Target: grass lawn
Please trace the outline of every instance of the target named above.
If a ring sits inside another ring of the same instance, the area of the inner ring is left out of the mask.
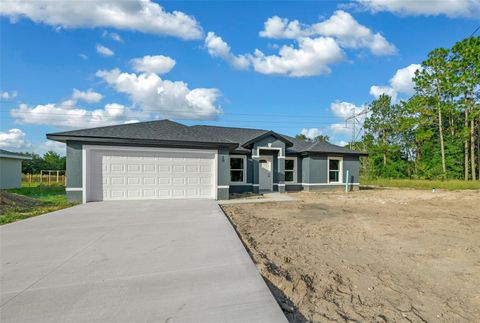
[[[405,188],[426,189],[430,190],[434,188],[437,189],[455,190],[474,189],[480,189],[480,181],[447,180],[443,181],[439,180],[422,180],[400,179],[370,179],[362,178],[360,182],[363,185],[371,185],[383,187],[398,187]]]
[[[35,187],[23,187],[19,189],[14,189],[6,190],[6,192],[28,197],[34,199],[29,203],[25,203],[19,202],[12,205],[1,205],[2,209],[0,213],[0,225],[9,223],[46,213],[69,207],[74,205],[77,203],[68,202],[65,192],[65,188],[62,186],[37,186]]]

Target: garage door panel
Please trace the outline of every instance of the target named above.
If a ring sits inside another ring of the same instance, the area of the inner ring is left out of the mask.
[[[111,150],[97,151],[93,150],[91,155],[90,186],[89,200],[151,199],[190,198],[214,198],[214,153],[204,152],[189,152],[143,151]]]

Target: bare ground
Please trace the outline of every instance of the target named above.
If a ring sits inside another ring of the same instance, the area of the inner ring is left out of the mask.
[[[294,193],[299,200],[292,202],[227,205],[223,207],[249,250],[260,271],[290,322],[360,321],[379,322],[480,322],[480,191],[436,192],[401,189],[359,191],[346,194],[338,192],[320,193]]]

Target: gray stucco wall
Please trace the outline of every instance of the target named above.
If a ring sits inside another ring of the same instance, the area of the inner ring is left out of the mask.
[[[66,164],[67,188],[82,188],[82,144],[77,142],[73,142],[67,141],[66,146],[66,155],[67,159]],[[82,191],[68,191],[67,189],[66,194],[69,201],[82,201]]]
[[[303,166],[302,172],[303,182],[305,184],[328,184],[328,155],[311,155],[303,158],[302,166]],[[347,170],[349,174],[349,183],[359,183],[359,156],[344,155],[343,158],[343,170],[342,183],[345,183]],[[304,190],[317,190],[330,189],[336,187],[342,186],[342,184],[332,184],[328,185],[304,185]]]
[[[218,186],[217,193],[217,200],[225,200],[229,199],[229,194],[230,174],[230,164],[229,153],[228,149],[218,149],[218,167],[217,182]]]
[[[0,189],[21,188],[21,175],[22,175],[21,171],[22,159],[16,159],[0,157]]]

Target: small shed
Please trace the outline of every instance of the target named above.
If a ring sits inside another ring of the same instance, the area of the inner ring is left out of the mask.
[[[22,172],[22,161],[32,159],[31,157],[27,156],[21,154],[0,149],[0,189],[21,188]]]

